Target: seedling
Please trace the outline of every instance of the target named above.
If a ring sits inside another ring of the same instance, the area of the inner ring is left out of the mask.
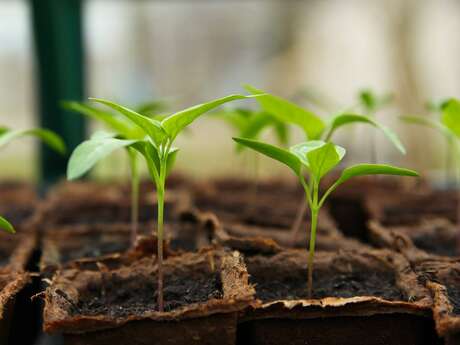
[[[460,185],[460,163],[458,160],[460,133],[460,100],[454,99],[452,98],[440,104],[438,108],[441,114],[441,115],[438,121],[432,119],[419,116],[405,116],[401,117],[404,121],[421,125],[434,129],[441,133],[445,138],[447,142],[448,152],[447,154],[446,175],[450,169],[450,153],[455,153],[453,159],[457,161],[456,168],[457,189]],[[459,226],[457,241],[457,247],[460,252],[460,228]],[[460,226],[460,205],[458,205],[458,223]]]
[[[16,139],[26,136],[31,136],[36,137],[40,139],[51,148],[58,152],[62,154],[65,153],[66,149],[65,145],[62,139],[56,134],[50,130],[37,128],[24,130],[11,130],[6,127],[0,127],[0,148],[7,145]],[[0,229],[10,233],[16,233],[13,225],[4,218],[0,216]]]
[[[407,123],[421,125],[435,130],[442,134],[446,141],[447,150],[445,167],[446,179],[448,179],[449,173],[452,169],[452,163],[455,159],[454,153],[458,150],[455,138],[459,138],[460,132],[458,129],[460,125],[459,118],[460,115],[455,115],[460,113],[460,102],[454,98],[437,103],[429,102],[427,106],[428,110],[439,116],[437,118],[433,118],[422,116],[413,115],[401,116],[401,120]]]
[[[152,119],[113,102],[101,99],[90,99],[96,102],[103,104],[115,110],[129,120],[144,132],[145,137],[141,139],[123,139],[104,134],[99,134],[76,148],[69,161],[68,172],[70,176],[77,175],[83,170],[87,170],[102,158],[118,148],[125,147],[133,148],[145,158],[150,176],[156,187],[158,213],[157,226],[157,238],[158,246],[157,250],[158,262],[158,307],[160,311],[164,311],[163,290],[163,250],[164,228],[164,210],[165,182],[174,162],[178,149],[172,146],[177,136],[196,119],[203,114],[227,102],[255,97],[253,96],[232,95],[191,107],[173,114],[161,120]]]
[[[307,288],[308,298],[312,297],[314,255],[315,253],[316,232],[318,223],[318,215],[320,210],[327,198],[337,187],[353,177],[357,176],[382,174],[387,175],[414,176],[418,176],[416,172],[411,170],[388,165],[376,164],[359,164],[344,169],[338,179],[328,188],[324,194],[320,195],[320,185],[322,178],[338,165],[344,157],[346,152],[344,148],[329,142],[318,140],[307,141],[293,146],[288,149],[283,149],[263,142],[241,138],[233,138],[236,142],[274,159],[288,166],[294,173],[297,177],[305,192],[305,196],[311,213],[311,220],[308,265],[308,275]],[[307,178],[304,175],[306,172]]]
[[[289,123],[300,127],[303,131],[307,140],[322,140],[326,142],[330,141],[337,130],[345,126],[360,123],[369,125],[380,130],[385,136],[403,155],[407,152],[395,132],[380,123],[370,116],[348,112],[342,112],[334,116],[326,122],[321,119],[318,115],[287,100],[267,93],[247,84],[244,88],[254,95],[263,94],[257,99],[263,110],[284,123]],[[367,111],[375,109],[379,106],[385,104],[385,99],[378,98],[369,92],[363,92],[361,97],[363,100],[363,104],[367,104]],[[300,228],[301,221],[306,211],[306,201],[301,203],[291,230],[293,238]]]
[[[116,112],[105,111],[90,104],[79,102],[63,102],[64,108],[74,111],[103,123],[105,127],[114,133],[113,137],[129,140],[137,140],[142,139],[145,135],[143,130],[124,117]],[[139,208],[139,186],[140,182],[138,164],[138,154],[135,149],[128,146],[124,147],[127,154],[129,163],[131,180],[131,244],[134,248],[136,242],[138,230]],[[161,117],[160,112],[165,111],[165,104],[161,100],[140,105],[136,108],[136,112],[148,117]],[[79,170],[77,174],[68,174],[68,179],[73,180],[78,178],[88,172],[91,167],[89,165],[86,170]],[[80,145],[88,145],[86,141]]]

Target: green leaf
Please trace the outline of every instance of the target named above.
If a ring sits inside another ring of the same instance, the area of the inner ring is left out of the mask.
[[[441,121],[455,136],[460,137],[460,102],[455,99],[450,99],[447,103],[442,110],[442,116]]]
[[[285,123],[291,123],[297,125],[305,132],[307,139],[312,140],[319,139],[325,129],[325,125],[321,118],[314,114],[314,113],[302,108],[297,105],[279,97],[269,94],[268,94],[249,85],[244,85],[245,89],[254,95],[260,95],[257,99],[263,109],[270,114],[279,120]]]
[[[236,100],[240,100],[249,98],[253,98],[255,96],[233,95],[228,96],[194,106],[175,113],[162,120],[161,124],[171,140],[174,140],[179,133],[186,127],[191,124],[194,120],[203,114],[219,106],[228,102]]]
[[[69,160],[67,168],[67,180],[73,180],[83,175],[87,172],[98,162],[116,150],[122,148],[129,146],[137,142],[136,140],[119,139],[108,137],[104,137],[100,138],[92,139],[83,142],[75,148]]]
[[[11,223],[10,223],[4,218],[0,216],[0,229],[1,229],[9,233],[15,233],[15,230]]]
[[[60,136],[51,131],[46,129],[34,128],[35,129],[19,130],[9,130],[4,132],[0,136],[0,147],[8,144],[15,139],[25,136],[32,136],[36,137],[40,139],[51,148],[59,153],[64,154],[66,150],[66,146]]]
[[[324,143],[326,142],[319,140],[313,140],[309,141],[297,144],[289,148],[289,151],[297,156],[298,158],[305,167],[309,168],[310,166],[307,156],[307,154],[311,151],[319,148],[326,144]]]
[[[290,151],[298,157],[302,163],[310,172],[315,178],[318,181],[326,174],[337,165],[338,165],[345,155],[346,150],[343,148],[330,142],[316,140],[302,143],[295,145],[290,148]]]
[[[7,127],[1,126],[0,127],[0,136],[7,132],[9,129]]]
[[[284,146],[288,145],[289,141],[289,130],[287,125],[282,122],[278,120],[274,120],[274,126],[275,134],[280,145]]]
[[[322,146],[311,151],[307,153],[307,157],[309,164],[309,169],[311,173],[315,178],[318,183],[324,175],[325,175],[337,166],[343,158],[345,154],[345,149],[330,142],[328,142]]]
[[[369,175],[387,175],[410,176],[418,176],[417,172],[409,169],[396,167],[390,165],[380,164],[358,164],[344,169],[340,177],[336,182],[337,185],[341,184],[353,177]]]
[[[249,120],[250,116],[252,116],[253,112],[249,110],[245,109],[235,108],[237,109],[224,109],[220,111],[214,112],[211,114],[215,117],[221,119],[231,126],[237,133],[242,133],[245,129]]]
[[[158,150],[151,142],[147,141],[140,141],[131,146],[135,149],[145,158],[150,176],[156,182],[160,175],[161,164],[160,157]],[[169,151],[166,164],[166,176],[168,176],[173,167],[178,150],[178,148],[172,147]]]
[[[143,115],[137,113],[125,107],[115,103],[107,100],[94,98],[90,98],[90,100],[103,104],[119,112],[119,113],[127,118],[144,131],[155,143],[158,147],[160,145],[166,136],[166,134],[159,121],[155,120]]]
[[[133,139],[133,127],[131,123],[127,120],[125,118],[121,118],[112,113],[102,110],[88,104],[81,102],[69,101],[67,102],[62,102],[64,108],[81,114],[101,122],[105,124],[105,126],[123,136],[127,139]]]
[[[400,117],[401,120],[407,123],[421,125],[438,131],[441,133],[449,139],[453,136],[449,129],[442,124],[432,119],[420,116],[405,115]]]
[[[359,99],[365,111],[369,113],[373,113],[387,105],[391,102],[393,98],[392,94],[388,93],[381,96],[377,95],[376,93],[369,89],[364,89],[359,94]]]
[[[346,125],[357,123],[366,123],[376,128],[381,130],[388,140],[390,140],[393,144],[401,153],[405,154],[406,150],[395,132],[389,128],[379,123],[373,119],[368,116],[361,115],[357,114],[353,114],[345,113],[346,114],[341,114],[333,118],[330,127],[328,138],[331,137],[335,130]]]
[[[90,139],[100,139],[109,138],[113,138],[117,137],[117,135],[116,133],[112,133],[101,130],[95,132],[91,135]]]
[[[287,150],[279,148],[275,146],[258,141],[249,139],[241,138],[233,138],[234,141],[240,144],[250,148],[265,155],[278,161],[286,165],[293,170],[296,175],[299,175],[301,172],[301,163],[299,159],[296,155],[292,153]]]

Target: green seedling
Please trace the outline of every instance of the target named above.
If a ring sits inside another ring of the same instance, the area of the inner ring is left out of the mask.
[[[66,109],[74,111],[103,123],[107,129],[115,134],[108,136],[116,137],[120,139],[133,140],[143,139],[145,135],[144,131],[128,119],[116,112],[107,111],[87,103],[73,102],[63,102],[63,105]],[[131,185],[131,245],[135,247],[138,231],[139,207],[139,186],[140,182],[138,164],[138,154],[135,149],[129,147],[124,147],[127,154],[130,169]],[[166,109],[166,104],[160,100],[139,105],[136,109],[136,113],[153,118],[160,118],[164,116],[160,113]],[[88,170],[79,170],[77,174],[68,174],[68,179],[71,180],[77,179],[87,173],[91,167],[87,166]],[[95,136],[105,136],[99,133]],[[80,145],[90,145],[85,142]]]
[[[115,103],[101,99],[90,99],[96,102],[103,104],[115,110],[137,126],[145,134],[143,139],[130,139],[117,138],[103,133],[95,136],[75,149],[71,156],[68,166],[68,176],[79,175],[82,170],[86,171],[98,161],[120,147],[130,147],[140,153],[145,159],[150,176],[156,187],[158,215],[157,222],[157,238],[158,246],[157,250],[158,264],[158,307],[160,311],[164,311],[163,290],[163,250],[164,228],[164,213],[165,181],[173,165],[178,149],[172,146],[177,136],[198,117],[211,110],[227,102],[255,97],[253,96],[231,95],[191,107],[168,116],[160,121],[143,115]]]
[[[288,149],[283,149],[263,142],[241,138],[234,138],[235,141],[284,164],[290,168],[299,180],[305,192],[305,197],[311,213],[311,220],[308,265],[308,276],[307,287],[308,297],[312,298],[314,256],[315,252],[316,233],[318,222],[318,215],[321,208],[330,194],[340,185],[344,183],[352,177],[368,175],[375,175],[382,174],[386,175],[417,176],[416,172],[411,170],[388,165],[376,164],[359,164],[344,169],[338,179],[320,196],[320,185],[322,178],[338,165],[344,157],[346,152],[344,148],[329,142],[318,140],[307,141],[293,146]]]
[[[441,134],[445,138],[447,147],[445,168],[446,178],[448,181],[449,173],[452,169],[452,164],[455,159],[454,153],[458,151],[457,140],[460,136],[460,111],[460,102],[454,98],[440,102],[429,102],[427,105],[427,109],[432,113],[437,115],[437,118],[425,117],[426,116],[411,115],[401,116],[400,119],[406,123],[419,125],[433,129]]]
[[[30,136],[38,138],[41,140],[51,148],[60,153],[64,154],[66,150],[65,144],[64,143],[60,136],[49,130],[45,129],[37,128],[22,130],[12,130],[6,127],[0,127],[0,148],[1,148],[9,144],[14,140],[26,136]],[[0,229],[4,230],[10,233],[14,233],[15,231],[13,225],[4,218],[0,216]]]
[[[381,124],[369,115],[365,115],[348,112],[342,112],[331,117],[328,121],[324,121],[320,116],[283,98],[269,94],[254,87],[246,84],[244,88],[254,95],[262,94],[257,100],[263,110],[283,123],[295,125],[302,129],[307,140],[322,140],[329,143],[336,131],[346,126],[362,123],[373,127],[381,131],[385,136],[396,148],[400,153],[405,154],[406,150],[395,132],[389,128]],[[293,239],[300,228],[301,222],[306,210],[306,201],[300,203],[299,209],[291,230]],[[384,104],[385,99],[380,100],[372,93],[368,92],[364,92],[362,96],[368,106],[367,110],[374,109],[378,106]]]

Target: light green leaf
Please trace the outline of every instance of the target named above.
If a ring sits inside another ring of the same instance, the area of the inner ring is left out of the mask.
[[[341,184],[353,177],[369,175],[388,175],[411,176],[418,176],[417,172],[409,169],[396,167],[390,165],[380,164],[358,164],[344,169],[340,177],[336,182],[337,185]]]
[[[83,142],[75,148],[69,160],[67,168],[67,180],[73,180],[83,175],[87,172],[98,162],[116,150],[122,148],[129,146],[137,142],[136,140],[117,139],[109,137],[88,140]]]
[[[401,120],[407,123],[421,125],[436,130],[445,136],[449,139],[452,138],[452,134],[449,129],[442,124],[432,119],[420,116],[405,115],[400,117]]]
[[[90,139],[100,139],[109,138],[113,138],[117,137],[117,134],[115,133],[111,133],[106,131],[100,130],[95,132],[91,135]]]
[[[35,129],[19,130],[8,130],[4,132],[0,136],[0,147],[6,145],[15,139],[25,136],[31,136],[36,137],[40,139],[51,148],[59,153],[64,154],[66,150],[66,146],[60,136],[51,131],[46,129],[34,128]]]
[[[293,170],[296,175],[299,175],[301,172],[301,163],[297,156],[287,150],[279,148],[275,146],[258,141],[249,139],[241,138],[233,138],[234,141],[240,144],[250,148],[265,155],[278,161],[286,165]]]
[[[166,134],[159,121],[155,120],[143,115],[137,113],[125,107],[115,103],[107,100],[94,98],[90,98],[90,100],[103,104],[117,111],[124,116],[130,120],[145,132],[152,139],[158,147],[165,138]]]
[[[387,105],[393,100],[393,95],[389,93],[384,94],[380,96],[376,94],[376,93],[369,89],[364,89],[359,94],[359,100],[365,111],[369,113],[373,113]]]
[[[149,174],[154,181],[158,180],[160,175],[161,165],[160,156],[158,150],[151,142],[147,141],[140,141],[131,146],[135,149],[145,158],[148,168]],[[173,167],[178,150],[179,148],[171,147],[168,154],[166,165],[166,176],[168,176]]]
[[[119,117],[114,114],[100,109],[90,105],[82,102],[69,101],[67,102],[62,102],[64,108],[81,114],[101,122],[105,124],[105,126],[123,136],[127,139],[134,139],[133,137],[135,134],[133,129],[133,125],[125,118]]]
[[[257,100],[265,111],[279,120],[285,123],[291,123],[297,125],[305,132],[307,139],[312,140],[319,139],[325,128],[324,122],[315,114],[297,105],[279,97],[269,94],[268,94],[249,85],[244,85],[245,89],[254,95],[260,95]]]
[[[219,106],[228,102],[236,100],[240,100],[249,98],[253,98],[255,96],[233,95],[228,96],[194,106],[183,110],[173,114],[162,120],[161,124],[171,140],[174,140],[179,133],[186,127],[191,124],[194,120],[203,114]]]
[[[229,125],[238,133],[242,133],[245,129],[250,118],[253,114],[253,112],[249,110],[245,109],[235,108],[237,109],[224,109],[220,111],[214,112],[211,114],[215,117],[224,121]]]
[[[441,121],[455,136],[460,137],[460,101],[454,99],[450,99],[447,103],[442,110],[442,116]]]
[[[310,166],[307,156],[307,154],[311,151],[319,148],[326,144],[324,141],[320,140],[312,140],[310,141],[309,141],[297,144],[289,148],[289,151],[294,154],[295,154],[305,167],[309,168]]]
[[[275,134],[279,143],[279,144],[284,146],[288,144],[289,142],[289,130],[287,125],[282,122],[278,120],[274,120],[274,126]]]
[[[0,216],[0,229],[1,229],[9,233],[15,233],[14,227],[13,227],[11,223],[10,223],[4,218]]]
[[[388,140],[390,140],[393,144],[401,153],[405,154],[406,150],[395,132],[389,128],[379,123],[373,119],[367,116],[356,114],[345,113],[335,116],[332,120],[327,138],[330,139],[335,130],[343,126],[356,123],[366,123],[376,128],[381,130]]]
[[[321,178],[337,166],[343,158],[346,152],[345,149],[330,142],[328,142],[320,147],[310,151],[307,153],[307,157],[309,164],[309,169],[311,173],[314,177],[318,184]]]

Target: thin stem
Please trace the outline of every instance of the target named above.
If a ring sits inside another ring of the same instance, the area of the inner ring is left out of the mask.
[[[161,154],[160,161],[160,173],[159,180],[157,184],[158,221],[157,226],[157,244],[158,266],[158,300],[157,304],[160,312],[164,312],[163,284],[164,286],[163,259],[163,250],[164,228],[164,208],[165,188],[166,172],[167,162],[169,151],[171,145],[169,141],[165,146],[164,150]]]
[[[161,186],[157,186],[157,193],[158,199],[157,204],[158,210],[157,233],[157,239],[158,271],[158,275],[157,302],[160,313],[164,311],[163,288],[163,251],[164,221],[164,187],[162,190]]]
[[[138,232],[139,204],[139,174],[137,160],[137,153],[133,150],[129,149],[129,156],[131,175],[131,246],[133,247],[135,246]]]
[[[315,250],[316,234],[318,218],[318,209],[315,207],[311,209],[311,217],[310,240],[309,244],[308,269],[308,283],[307,287],[308,291],[308,298],[310,299],[312,298],[313,282],[313,272],[314,258]]]

